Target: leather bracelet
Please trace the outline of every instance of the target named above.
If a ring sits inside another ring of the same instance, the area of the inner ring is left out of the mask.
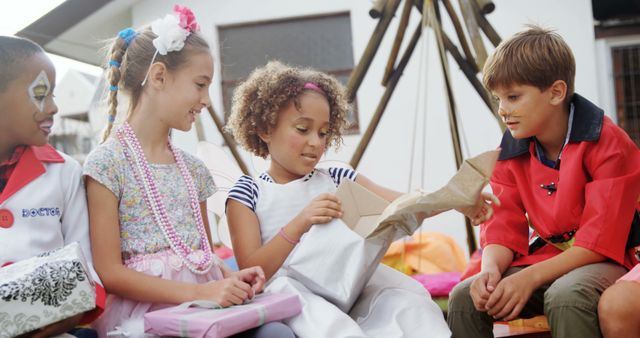
[[[283,226],[279,231],[278,233],[284,240],[293,245],[295,245],[299,243],[301,241],[292,239],[286,235],[283,229],[285,228]]]

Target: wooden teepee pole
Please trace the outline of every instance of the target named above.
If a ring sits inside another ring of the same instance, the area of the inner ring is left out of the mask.
[[[459,0],[460,9],[461,9],[466,26],[473,46],[476,54],[477,69],[482,69],[487,58],[487,53],[481,36],[476,14],[476,9],[471,2],[475,2],[477,0]]]
[[[222,136],[226,144],[229,148],[231,153],[241,170],[246,176],[250,174],[247,167],[241,157],[237,150],[235,142],[224,130],[224,125],[222,121],[218,116],[211,105],[207,109],[215,124],[217,129]]]
[[[363,135],[354,154],[349,164],[356,169],[378,125],[388,103],[405,68],[419,40],[422,29],[421,25],[418,25],[397,67],[390,76],[389,80],[384,93],[369,124],[367,129]]]
[[[347,99],[352,102],[366,74],[377,51],[387,29],[399,5],[400,0],[388,0],[385,5],[378,23],[372,34],[363,54],[351,75],[347,84]]]
[[[477,22],[478,25],[482,30],[485,35],[491,42],[494,47],[497,47],[501,41],[501,38],[497,32],[494,28],[488,21],[484,15],[491,12],[495,9],[495,5],[489,0],[479,0],[477,1],[471,1],[471,6],[473,7]]]
[[[437,36],[441,63],[445,80],[451,132],[456,162],[456,167],[460,167],[463,161],[452,87],[450,81],[446,50],[452,55],[467,78],[490,110],[496,113],[495,105],[476,76],[486,59],[486,51],[479,34],[480,28],[495,47],[501,42],[499,36],[480,11],[480,7],[476,1],[482,1],[485,9],[492,0],[459,0],[471,39],[477,56],[473,58],[469,46],[463,47],[467,59],[459,52],[457,47],[442,30],[441,25],[436,16],[437,9],[434,0],[406,0],[412,2],[420,10],[424,18],[428,10],[435,22],[432,26]],[[403,14],[394,46],[388,62],[384,78],[385,91],[379,102],[375,112],[350,162],[352,167],[356,169],[380,121],[386,107],[421,35],[422,24],[416,30],[395,70],[389,71],[394,63],[405,32],[405,7]],[[358,64],[354,70],[347,85],[348,99],[353,100],[378,48],[392,17],[397,9],[400,0],[375,0],[378,7],[376,14],[380,19]],[[469,220],[465,218],[468,244],[470,254],[476,250],[475,234]],[[462,44],[467,43],[459,20],[456,32]],[[442,0],[453,20],[458,19],[448,0]],[[469,28],[468,20],[474,20]]]
[[[451,0],[442,0],[442,4],[443,3],[454,27],[457,36],[467,61],[472,65],[476,73],[478,72],[477,64],[470,48],[467,41],[466,36],[463,29],[458,17],[450,1]]]
[[[448,109],[452,141],[453,142],[456,166],[459,169],[462,164],[463,158],[460,143],[460,139],[457,119],[455,102],[453,94],[453,90],[451,85],[447,59],[442,34],[442,28],[435,14],[435,7],[434,0],[424,0],[425,4],[422,8],[427,11],[426,14],[429,18],[430,25],[434,31],[436,38],[438,48],[445,86],[445,90],[447,98],[447,105]]]
[[[501,130],[505,131],[505,126],[501,119],[497,113],[497,104],[490,98],[489,94],[476,75],[477,71],[477,65],[471,64],[469,60],[466,60],[455,45],[444,31],[442,31],[442,36],[445,48],[451,55],[457,63],[463,73],[467,78],[478,94],[497,120]],[[486,31],[494,31],[492,26],[488,22],[484,16],[478,13],[479,21],[480,23],[483,19],[489,29]],[[418,10],[422,12],[424,7],[422,0],[416,0],[415,5]],[[500,40],[499,36],[496,35],[493,37],[498,39],[497,44],[499,44]],[[480,9],[473,7],[478,11]]]
[[[410,14],[413,7],[412,0],[405,0],[400,21],[396,35],[388,61],[385,70],[383,78],[381,85],[386,86],[389,80],[389,78],[395,67],[396,60],[399,53],[400,49],[409,20]]]
[[[506,127],[498,114],[498,108],[496,102],[490,98],[489,94],[480,81],[476,76],[476,71],[473,65],[463,58],[463,57],[444,31],[442,35],[445,48],[454,59],[463,73],[492,113],[496,119],[502,131],[504,131]]]
[[[441,24],[436,16],[436,12],[434,0],[424,0],[423,11],[426,11],[431,26],[434,31],[436,38],[445,85],[452,141],[454,150],[456,164],[456,168],[460,170],[463,160],[456,110],[455,101],[451,84],[447,57],[443,39],[443,34]],[[470,254],[476,251],[477,247],[474,230],[469,219],[465,216],[465,227],[467,238],[467,243]]]

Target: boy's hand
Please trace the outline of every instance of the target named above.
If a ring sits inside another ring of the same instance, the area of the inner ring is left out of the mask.
[[[331,193],[322,193],[312,200],[296,217],[301,223],[304,229],[297,229],[302,230],[299,234],[300,236],[308,230],[313,224],[324,224],[329,222],[334,218],[342,216],[342,210],[341,203],[335,195]]]
[[[252,290],[251,298],[257,293],[259,293],[263,291],[266,280],[263,270],[260,266],[253,266],[255,267],[246,268],[232,274],[232,276],[235,276],[242,281],[251,285]]]
[[[462,213],[466,216],[471,220],[472,224],[477,225],[482,223],[488,220],[492,217],[493,213],[493,205],[500,206],[501,203],[497,196],[489,192],[482,192],[482,193],[475,206],[463,208],[455,209]]]
[[[478,276],[472,283],[470,287],[470,294],[472,298],[475,308],[479,311],[486,312],[487,309],[486,305],[492,293],[495,289],[501,279],[501,273],[497,270],[489,270],[487,271],[482,271]]]
[[[492,294],[486,304],[487,313],[496,319],[508,321],[515,319],[519,315],[523,308],[529,300],[536,287],[532,279],[527,274],[520,271],[501,280]]]

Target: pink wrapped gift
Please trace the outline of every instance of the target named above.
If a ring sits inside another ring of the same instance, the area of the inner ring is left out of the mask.
[[[205,301],[194,301],[144,314],[144,324],[146,333],[164,336],[193,337],[198,338],[203,337],[212,338],[225,337],[257,327],[269,322],[288,318],[301,313],[301,304],[297,295],[283,294],[259,294],[250,302],[245,304],[222,308],[213,302]]]
[[[419,282],[428,290],[432,297],[444,297],[448,296],[451,291],[460,281],[461,273],[459,272],[444,272],[442,273],[413,275],[412,277]]]
[[[633,268],[626,274],[619,279],[619,281],[628,281],[639,282],[640,284],[640,264],[638,264]]]

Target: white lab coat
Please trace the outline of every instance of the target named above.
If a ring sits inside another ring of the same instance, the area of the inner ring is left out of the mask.
[[[13,224],[9,227],[0,227],[0,267],[77,241],[80,245],[89,266],[90,272],[97,284],[98,294],[97,301],[99,308],[104,308],[104,290],[93,268],[90,246],[88,216],[86,195],[82,175],[82,169],[79,163],[67,155],[59,152],[49,145],[41,147],[30,147],[25,150],[0,196],[0,209],[8,209],[13,216]]]

